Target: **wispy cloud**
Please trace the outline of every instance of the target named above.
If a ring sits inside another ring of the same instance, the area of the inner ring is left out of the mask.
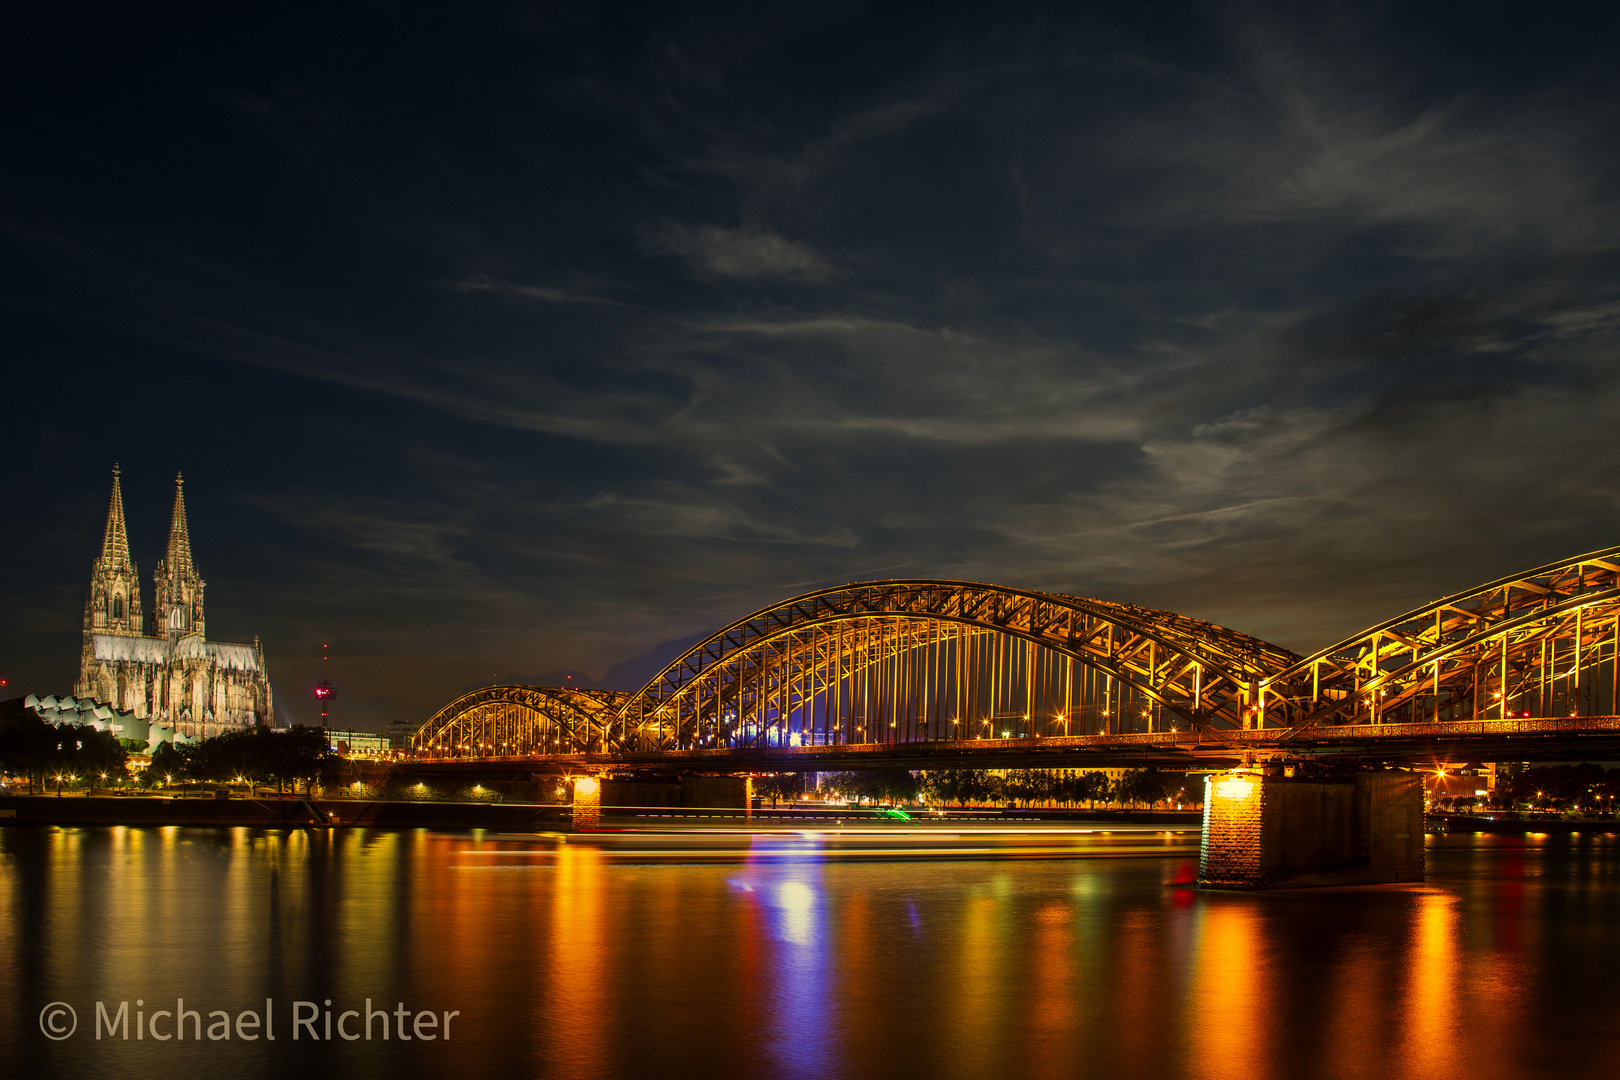
[[[731,229],[711,225],[691,226],[674,223],[665,223],[646,232],[645,246],[648,251],[676,254],[698,271],[731,278],[748,279],[772,276],[816,280],[827,277],[832,272],[829,264],[807,245],[773,233]]]
[[[592,295],[549,286],[517,284],[486,275],[475,275],[465,278],[446,282],[444,287],[451,292],[464,293],[487,293],[508,297],[537,300],[557,304],[589,304],[613,306],[623,306],[621,302],[610,298]]]

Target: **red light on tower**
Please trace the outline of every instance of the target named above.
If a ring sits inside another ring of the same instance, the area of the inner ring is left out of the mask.
[[[335,696],[335,690],[327,677],[328,645],[323,643],[323,677],[320,683],[312,691],[319,702],[321,711],[321,725],[324,731],[327,727],[328,715],[328,706],[330,699]]]

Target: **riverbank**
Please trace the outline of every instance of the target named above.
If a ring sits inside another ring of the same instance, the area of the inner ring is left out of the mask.
[[[1491,816],[1447,815],[1442,818],[1447,832],[1458,833],[1527,834],[1620,833],[1620,819],[1610,818],[1593,819],[1529,818],[1498,815]]]
[[[448,803],[312,798],[250,798],[206,799],[151,796],[97,796],[60,798],[53,796],[0,796],[0,824],[22,825],[237,826],[277,827],[342,826],[521,829],[566,827],[571,809],[565,805]]]
[[[571,828],[572,807],[565,804],[451,802],[275,797],[218,799],[156,796],[27,796],[0,796],[0,824],[85,826],[102,825],[158,826],[357,827],[421,827],[447,829],[555,830]],[[786,807],[749,810],[739,808],[618,810],[603,808],[601,827],[703,820],[778,825],[897,821],[891,813],[871,808]],[[1195,811],[1088,811],[979,808],[932,813],[913,812],[907,820],[916,825],[946,825],[963,822],[1061,821],[1076,824],[1129,824],[1167,828],[1197,828],[1202,815]]]

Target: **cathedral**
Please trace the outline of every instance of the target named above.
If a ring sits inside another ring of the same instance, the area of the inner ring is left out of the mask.
[[[85,615],[81,671],[74,695],[112,706],[196,739],[257,725],[272,726],[272,697],[262,649],[256,637],[252,645],[206,641],[202,581],[192,560],[183,495],[183,480],[178,476],[166,555],[157,563],[150,633],[144,625],[137,569],[130,554],[118,470],[116,466],[102,552],[94,564]]]

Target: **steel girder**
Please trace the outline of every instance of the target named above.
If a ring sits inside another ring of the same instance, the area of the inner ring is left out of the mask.
[[[539,753],[585,753],[610,747],[615,718],[629,695],[618,691],[512,685],[489,686],[463,695],[440,709],[412,737],[412,746],[418,753],[448,756],[480,756]]]
[[[1192,725],[1210,728],[1242,727],[1262,681],[1296,664],[1298,655],[1248,635],[1174,613],[1099,600],[970,582],[921,579],[871,582],[826,589],[787,600],[741,619],[693,647],[631,697],[621,709],[626,749],[693,749],[720,744],[719,729],[757,712],[760,699],[785,701],[787,710],[861,669],[955,631],[969,635],[1000,634],[1025,641],[1109,676]]]
[[[999,635],[1099,673],[1207,736],[1283,748],[1317,726],[1460,725],[1523,723],[1519,718],[1620,714],[1620,546],[1513,575],[1427,604],[1304,658],[1251,636],[1169,612],[1100,600],[968,582],[920,579],[849,584],[786,600],[737,621],[689,650],[635,694],[539,687],[493,686],[462,696],[435,714],[414,738],[419,752],[628,753],[659,751],[723,754],[730,748],[768,746],[761,729],[773,719],[803,715],[864,673],[926,650],[962,653]],[[941,741],[964,734],[950,727],[903,737],[915,741]]]
[[[1620,547],[1612,547],[1507,577],[1432,602],[1304,658],[1262,682],[1261,704],[1266,725],[1289,728],[1289,736],[1318,725],[1503,720],[1519,715],[1569,716],[1616,712],[1617,654],[1620,650]]]

